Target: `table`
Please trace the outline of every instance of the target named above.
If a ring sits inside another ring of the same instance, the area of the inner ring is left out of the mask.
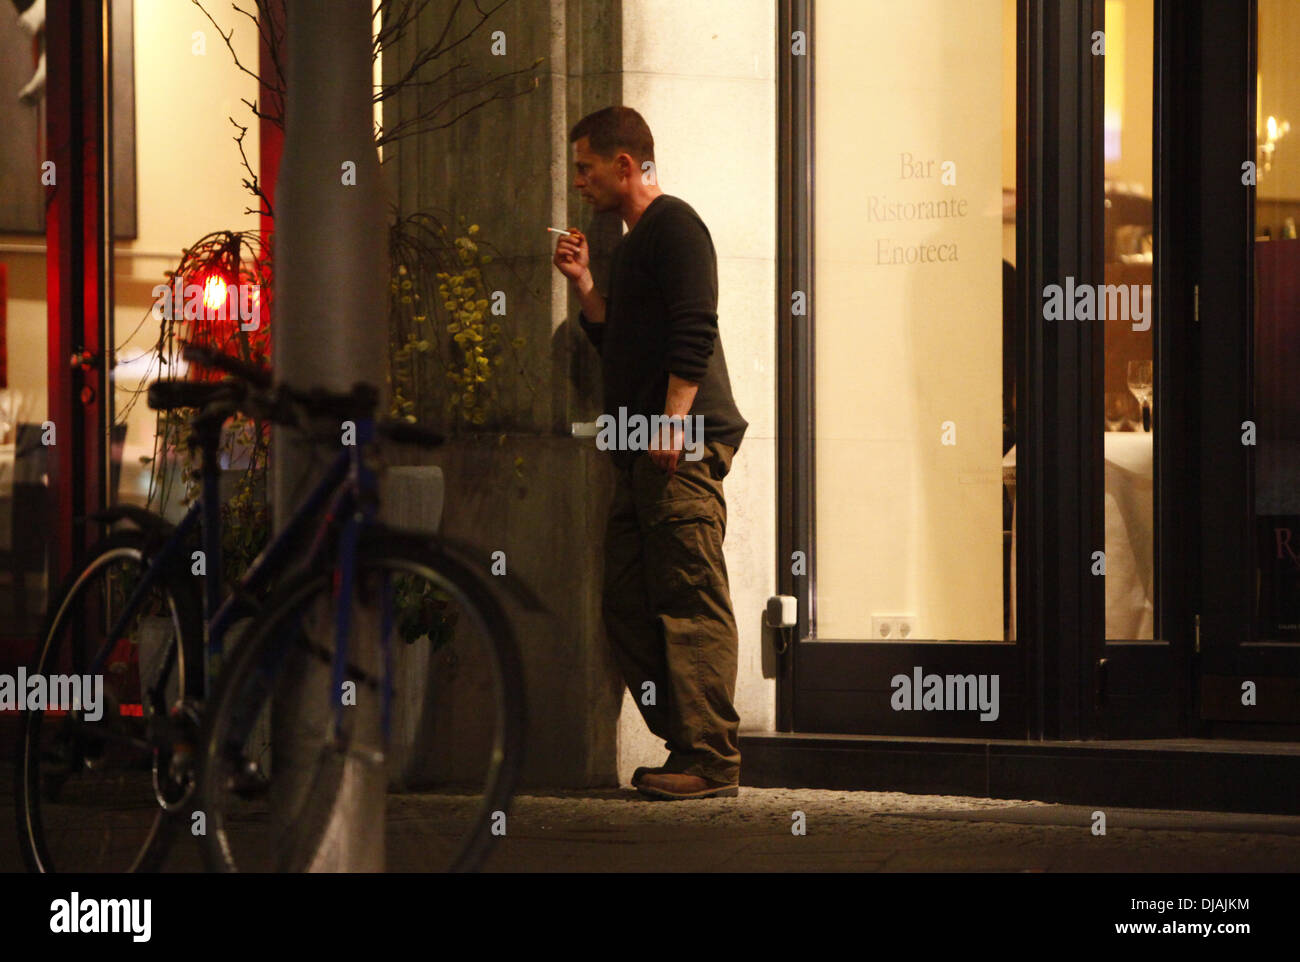
[[[1153,434],[1146,432],[1108,432],[1104,436],[1106,591],[1106,638],[1114,640],[1152,639],[1154,635],[1154,589]],[[1003,460],[1004,484],[1015,494],[1016,449],[1013,445]],[[1011,565],[1011,595],[1014,605],[1016,560],[1015,515],[1013,510]],[[1011,638],[1016,638],[1016,622],[1014,609],[1011,620]]]
[[[1154,585],[1153,434],[1148,432],[1105,432],[1106,639],[1119,640],[1148,640],[1154,638]]]

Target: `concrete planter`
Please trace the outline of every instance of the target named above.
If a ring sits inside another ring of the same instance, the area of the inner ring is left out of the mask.
[[[427,641],[408,644],[395,634],[392,642],[395,686],[392,726],[387,764],[390,790],[401,790],[428,783],[436,778],[435,761],[426,750],[434,730],[435,697],[435,660],[438,656]],[[381,509],[383,522],[397,527],[434,534],[439,530],[445,493],[442,469],[436,466],[397,466],[386,469],[381,486]]]

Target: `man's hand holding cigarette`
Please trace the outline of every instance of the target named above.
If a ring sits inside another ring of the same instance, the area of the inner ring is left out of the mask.
[[[589,275],[590,256],[586,238],[580,231],[570,228],[567,233],[561,233],[557,240],[553,262],[557,269],[572,282],[578,283],[585,274]],[[547,228],[553,232],[559,232],[557,228]]]
[[[605,323],[605,299],[596,291],[590,271],[590,254],[586,238],[579,229],[569,228],[567,233],[562,233],[557,227],[547,229],[558,234],[553,264],[571,283],[580,302],[584,314],[591,323]]]

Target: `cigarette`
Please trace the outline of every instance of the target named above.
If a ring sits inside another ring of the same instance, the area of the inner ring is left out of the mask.
[[[548,227],[547,229],[548,231],[564,235],[568,235],[574,232],[565,229],[561,229],[553,227]]]

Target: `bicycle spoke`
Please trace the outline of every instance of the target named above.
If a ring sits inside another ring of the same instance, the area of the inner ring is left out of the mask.
[[[198,800],[209,817],[206,850],[211,866],[227,870],[302,870],[317,857],[317,849],[337,815],[333,807],[350,772],[376,771],[386,783],[390,760],[376,731],[357,730],[358,713],[343,709],[347,729],[341,741],[332,737],[336,699],[331,695],[336,621],[328,578],[303,579],[274,599],[248,633],[238,659],[229,666],[207,718],[205,759]],[[423,703],[405,709],[418,712],[421,744],[397,747],[408,778],[441,789],[459,799],[444,823],[429,832],[421,868],[430,871],[476,867],[491,844],[490,821],[507,803],[518,768],[522,709],[517,660],[506,626],[494,606],[488,618],[431,566],[399,556],[383,557],[377,548],[359,567],[358,592],[382,608],[368,617],[353,613],[346,678],[355,682],[355,698],[380,699],[380,712],[366,716],[365,725],[381,729],[390,720],[381,713],[386,678],[428,680]],[[381,626],[391,626],[397,656],[358,642],[358,631],[381,633]],[[402,721],[402,737],[410,739],[412,719]]]
[[[21,841],[28,866],[43,871],[121,871],[154,866],[165,849],[165,820],[155,775],[159,755],[151,732],[159,702],[175,703],[184,689],[184,678],[175,651],[182,642],[181,625],[197,617],[163,580],[137,594],[144,563],[138,532],[110,536],[95,552],[62,597],[55,599],[53,618],[32,673],[45,676],[84,675],[98,653],[105,653],[103,669],[95,682],[101,703],[70,711],[63,705],[24,713],[18,759]],[[157,675],[163,694],[158,698],[141,685],[141,667],[166,665]],[[112,625],[122,626],[118,636],[108,634]],[[96,720],[85,717],[97,707]],[[198,667],[191,656],[186,667]],[[125,606],[134,593],[135,605]]]

